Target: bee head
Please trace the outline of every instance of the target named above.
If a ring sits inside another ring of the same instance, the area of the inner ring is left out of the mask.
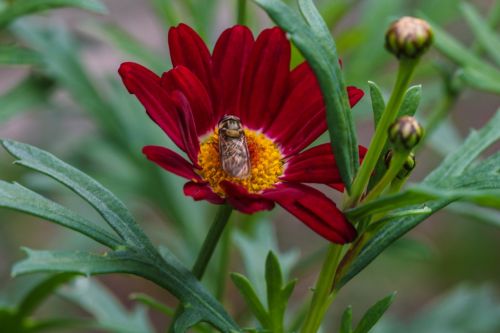
[[[219,130],[220,133],[233,138],[238,138],[243,134],[243,130],[241,122],[239,117],[232,115],[224,115],[219,122],[218,126]]]

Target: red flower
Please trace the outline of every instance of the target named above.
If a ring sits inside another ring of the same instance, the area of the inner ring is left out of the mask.
[[[190,180],[184,185],[184,193],[196,200],[206,200],[215,204],[227,202],[239,211],[246,213],[272,209],[276,202],[323,237],[335,243],[350,242],[356,237],[356,231],[332,201],[319,191],[302,183],[325,184],[337,189],[344,188],[329,144],[322,144],[304,151],[317,137],[326,131],[325,109],[320,89],[311,68],[305,62],[290,71],[290,44],[282,30],[278,28],[264,30],[255,41],[249,29],[243,26],[236,26],[223,32],[216,44],[212,54],[199,36],[188,26],[182,24],[169,30],[169,45],[173,68],[160,77],[139,64],[125,63],[120,66],[119,72],[129,92],[135,95],[144,106],[148,114],[187,156],[188,160],[171,150],[157,146],[146,146],[143,150],[146,157],[168,171]],[[231,126],[232,135],[244,135],[248,149],[242,149],[239,156],[245,161],[245,150],[249,154],[249,173],[242,176],[232,176],[222,166],[219,148],[219,122],[225,114],[240,117],[243,130]],[[363,95],[363,91],[349,86],[348,93],[352,107]]]

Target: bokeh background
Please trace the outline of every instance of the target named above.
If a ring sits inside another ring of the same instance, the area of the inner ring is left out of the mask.
[[[105,14],[75,9],[56,9],[22,17],[8,24],[0,24],[0,136],[32,144],[50,152],[96,178],[126,202],[142,226],[155,243],[168,245],[189,267],[201,243],[215,209],[204,203],[196,203],[182,195],[182,181],[147,162],[141,153],[141,147],[148,144],[172,145],[145,113],[142,107],[122,86],[117,73],[120,62],[137,61],[160,73],[170,68],[166,36],[169,26],[184,22],[194,27],[211,47],[222,30],[236,23],[236,0],[103,0]],[[500,332],[500,213],[463,205],[455,205],[437,214],[395,244],[343,289],[331,311],[325,332],[336,332],[339,317],[346,306],[351,304],[356,319],[375,301],[395,290],[398,295],[385,320],[376,328],[377,332],[396,332],[403,327],[411,332]],[[487,63],[492,61],[477,43],[475,35],[465,19],[461,1],[403,0],[316,1],[336,39],[347,83],[368,91],[367,81],[375,81],[388,96],[398,64],[383,48],[384,32],[391,21],[403,15],[415,15],[429,18]],[[472,128],[480,128],[500,106],[500,96],[461,78],[460,64],[433,48],[424,58],[413,84],[422,84],[423,98],[417,115],[423,121],[436,118],[440,122],[417,155],[418,166],[411,181],[422,178],[462,141]],[[231,255],[227,262],[217,257],[215,265],[228,264],[231,270],[248,274],[259,283],[267,250],[278,248],[291,276],[301,279],[293,295],[292,310],[299,309],[314,282],[326,243],[279,208],[272,212],[248,217],[236,213],[232,219]],[[102,251],[95,243],[77,234],[36,218],[0,209],[0,289],[5,299],[23,290],[35,277],[10,278],[12,264],[24,258],[21,246],[37,249],[72,249]],[[42,304],[35,317],[66,316],[100,319],[110,306],[98,297],[77,292],[89,287],[89,281],[80,281],[76,286],[68,287]],[[22,183],[94,220],[100,218],[70,192],[49,179],[12,165],[12,158],[2,150],[0,154],[0,179]],[[131,293],[145,293],[173,307],[176,301],[166,292],[146,281],[122,275],[95,278],[125,307],[119,311],[129,311],[139,303],[130,299]],[[368,145],[373,129],[369,95],[354,109],[361,144]],[[251,325],[246,307],[227,277],[225,304],[241,324]],[[496,29],[500,21],[500,7],[497,1],[476,0],[467,2]],[[257,6],[248,2],[248,23],[255,34],[273,24]],[[146,314],[156,332],[164,331],[169,319],[154,310]],[[204,281],[214,291],[220,278],[214,269]],[[0,0],[0,18],[8,3],[17,1]],[[294,66],[302,60],[297,52],[293,58]],[[69,332],[88,332],[92,329],[74,329]],[[290,322],[299,315],[291,311]],[[14,45],[17,52],[8,53]],[[118,327],[109,331],[122,332]]]

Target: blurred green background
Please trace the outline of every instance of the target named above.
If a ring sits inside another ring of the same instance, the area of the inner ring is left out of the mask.
[[[184,22],[195,28],[211,47],[222,30],[236,23],[236,0],[123,0],[83,1],[83,8],[55,8],[40,12],[17,12],[11,8],[30,1],[0,0],[0,136],[32,144],[48,151],[96,178],[125,201],[154,243],[168,245],[188,266],[193,261],[214,211],[207,203],[194,203],[182,195],[182,181],[147,162],[141,153],[142,146],[152,144],[173,147],[171,143],[146,115],[141,105],[123,87],[116,72],[123,61],[136,61],[160,73],[170,68],[166,38],[168,27]],[[398,297],[376,332],[397,332],[403,327],[411,332],[500,332],[500,213],[491,210],[455,205],[437,214],[395,244],[356,278],[340,294],[329,317],[336,330],[339,316],[347,305],[352,305],[355,319],[371,304],[396,289]],[[468,6],[459,1],[403,0],[316,1],[332,31],[342,58],[346,82],[368,91],[367,81],[374,81],[389,95],[398,63],[383,48],[384,33],[390,22],[403,15],[424,16],[443,29],[481,62],[498,68],[498,64],[478,38],[466,15],[472,11],[481,17],[497,36],[500,19],[499,1],[470,1]],[[424,176],[461,142],[471,129],[481,127],[500,106],[500,78],[489,85],[469,75],[459,57],[447,53],[439,40],[437,46],[423,60],[413,84],[423,84],[423,99],[417,115],[422,120],[434,119],[440,123],[426,141],[417,158],[418,166],[411,180],[416,181]],[[292,276],[301,278],[291,301],[294,308],[299,308],[315,279],[326,243],[278,208],[274,212],[253,216],[233,215],[230,271],[249,272],[259,281],[267,250],[279,247]],[[77,234],[41,220],[0,209],[0,288],[3,294],[21,292],[32,276],[12,280],[9,273],[13,263],[23,258],[22,246],[38,249],[81,249],[100,251],[96,244]],[[71,193],[54,182],[12,165],[12,158],[0,150],[0,178],[25,184],[56,201],[97,220],[98,216]],[[164,291],[150,283],[136,278],[115,275],[98,278],[128,309],[136,304],[128,296],[134,292],[146,293],[167,304],[175,305],[175,301]],[[88,308],[82,305],[82,296],[70,298],[71,290],[63,290],[63,296],[51,297],[35,316],[90,316],[100,300],[90,299]],[[360,143],[368,145],[373,130],[370,101],[367,95],[355,109]],[[224,302],[236,319],[244,326],[250,316],[230,280]],[[273,24],[258,7],[249,1],[246,20],[255,34]],[[164,328],[169,319],[154,311],[149,314],[155,328]],[[205,281],[212,290],[219,278],[214,268]],[[293,64],[301,62],[300,54],[294,53]],[[216,266],[225,264],[223,258],[216,258]],[[108,331],[122,332],[118,327]]]

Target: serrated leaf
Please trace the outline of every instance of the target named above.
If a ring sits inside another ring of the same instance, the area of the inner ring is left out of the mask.
[[[3,28],[11,22],[20,17],[50,9],[66,7],[75,7],[98,13],[106,13],[107,11],[106,7],[98,0],[31,0],[17,1],[11,2],[0,11],[0,28]]]
[[[472,29],[477,40],[483,48],[485,50],[486,50],[493,60],[495,60],[498,65],[500,65],[500,55],[498,51],[500,48],[500,39],[498,35],[495,31],[491,29],[486,20],[480,16],[476,9],[471,5],[465,2],[461,2],[460,7],[461,11],[467,22]]]
[[[136,247],[150,253],[154,253],[154,249],[149,240],[137,224],[124,204],[113,194],[96,181],[82,172],[60,160],[51,154],[32,146],[18,142],[7,140],[2,140],[1,143],[9,153],[18,159],[16,163],[44,174],[56,180],[73,191],[94,207],[116,233],[122,237],[128,244],[132,244]]]
[[[114,251],[100,255],[82,252],[71,252],[37,251],[25,249],[28,255],[26,259],[16,264],[13,268],[13,274],[16,275],[39,272],[70,272],[85,275],[116,273],[125,273],[137,275],[151,281],[168,290],[183,303],[187,312],[182,321],[177,327],[177,332],[184,332],[187,328],[186,323],[193,324],[192,318],[208,322],[226,333],[234,331],[240,332],[239,328],[227,314],[221,305],[212,297],[186,268],[180,268],[168,262],[159,263],[146,258],[134,251],[126,250]],[[191,318],[188,322],[186,318]]]
[[[343,182],[349,191],[355,173],[359,166],[357,139],[348,101],[345,84],[340,69],[337,56],[331,35],[326,35],[324,22],[310,0],[300,2],[302,14],[306,17],[307,24],[296,12],[279,0],[253,0],[265,10],[272,20],[287,32],[290,39],[301,52],[315,73],[323,94],[327,111],[327,121],[333,150]]]
[[[114,236],[104,229],[82,217],[70,210],[45,198],[30,190],[18,184],[11,184],[0,180],[0,207],[12,209],[45,219],[56,223],[67,228],[77,231],[98,242],[111,248],[116,248],[121,245],[118,237]]]
[[[352,307],[348,306],[344,311],[341,318],[340,330],[339,333],[352,333]]]
[[[372,327],[376,324],[392,303],[395,297],[395,293],[390,294],[392,295],[387,296],[369,308],[362,318],[353,333],[368,333]]]
[[[258,297],[252,285],[248,279],[244,276],[238,273],[231,273],[231,278],[233,282],[238,289],[241,294],[244,298],[247,304],[254,315],[264,328],[271,328],[271,323],[270,318],[264,306]]]

